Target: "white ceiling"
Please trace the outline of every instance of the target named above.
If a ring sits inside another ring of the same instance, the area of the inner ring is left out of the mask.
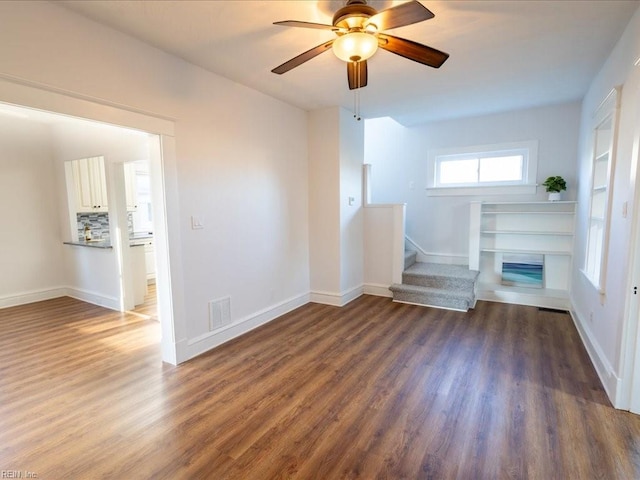
[[[421,0],[435,15],[434,19],[389,31],[395,35],[434,47],[451,55],[440,69],[429,68],[385,51],[379,51],[369,62],[369,85],[360,91],[361,112],[364,118],[390,116],[407,125],[442,119],[476,115],[581,99],[638,6],[638,0],[481,1]],[[55,2],[96,21],[119,30],[213,72],[307,110],[337,105],[353,109],[354,93],[348,90],[345,64],[328,51],[283,75],[274,75],[270,70],[293,57],[332,38],[334,34],[328,31],[276,26],[271,23],[281,20],[299,20],[330,24],[334,12],[345,4],[340,1],[291,0],[135,1],[65,1]],[[400,1],[370,1],[373,7],[379,10],[404,2]]]

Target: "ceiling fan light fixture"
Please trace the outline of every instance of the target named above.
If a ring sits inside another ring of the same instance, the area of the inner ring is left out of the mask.
[[[376,53],[378,46],[378,41],[377,37],[369,33],[359,32],[352,32],[340,36],[334,41],[332,47],[335,55],[340,59],[346,62],[354,62],[367,60]]]

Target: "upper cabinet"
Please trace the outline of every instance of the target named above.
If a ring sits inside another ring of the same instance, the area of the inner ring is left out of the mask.
[[[76,205],[76,212],[108,212],[107,192],[104,162],[104,158],[100,156],[76,160],[70,162],[74,185]]]

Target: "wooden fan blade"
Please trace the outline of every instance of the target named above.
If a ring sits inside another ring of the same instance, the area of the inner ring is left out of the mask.
[[[379,43],[379,47],[393,53],[406,58],[431,67],[438,68],[449,58],[449,54],[419,43],[386,34],[378,34]]]
[[[435,15],[418,1],[414,0],[379,12],[368,19],[367,24],[375,24],[379,32],[384,30],[396,28],[416,23],[433,18]]]
[[[368,72],[366,59],[362,61],[354,62],[348,62],[347,66],[349,89],[351,90],[361,88],[367,85],[368,76],[367,72]]]
[[[274,25],[286,26],[307,28],[328,30],[335,31],[340,31],[341,29],[332,25],[321,24],[317,23],[291,20],[282,21],[274,22]]]
[[[315,47],[293,58],[279,66],[273,69],[272,72],[278,74],[282,74],[287,72],[324,52],[330,49],[335,39],[329,41]]]

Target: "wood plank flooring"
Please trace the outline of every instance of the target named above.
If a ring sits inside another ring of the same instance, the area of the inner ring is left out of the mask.
[[[34,472],[41,479],[243,479],[640,479],[640,417],[612,409],[568,315],[528,307],[482,302],[469,314],[393,303],[388,299],[364,296],[342,308],[309,304],[217,349],[177,367],[161,363],[158,322],[137,314],[121,314],[65,297],[0,311],[0,471]]]

